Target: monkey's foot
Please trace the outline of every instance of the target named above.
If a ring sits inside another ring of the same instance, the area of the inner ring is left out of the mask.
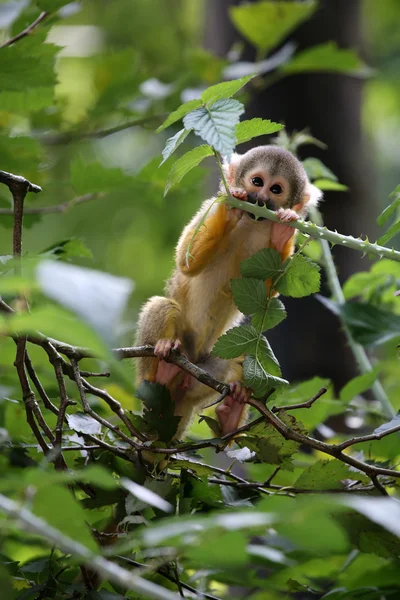
[[[240,423],[245,406],[245,402],[251,397],[252,389],[245,387],[241,382],[237,381],[230,384],[231,393],[220,403],[216,410],[216,413],[221,431],[221,435],[225,435],[231,433],[237,429]]]
[[[154,353],[158,358],[163,359],[168,359],[172,350],[180,350],[181,344],[180,339],[159,339],[155,346]]]
[[[276,213],[279,218],[281,222],[289,222],[294,220],[298,220],[300,217],[298,213],[291,209],[285,209],[281,208],[276,211]]]
[[[247,200],[247,194],[246,190],[239,188],[230,188],[229,190],[231,195],[236,198],[242,200]]]

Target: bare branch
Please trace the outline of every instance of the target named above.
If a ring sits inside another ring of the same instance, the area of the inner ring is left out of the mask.
[[[358,437],[354,437],[347,440],[337,445],[337,446],[341,451],[355,444],[371,441],[380,440],[386,436],[394,433],[400,431],[400,425],[384,430],[379,433],[374,433],[367,435]]]
[[[76,197],[70,200],[60,204],[43,207],[29,207],[24,209],[24,214],[36,215],[41,214],[62,213],[66,213],[70,209],[77,205],[85,203],[94,200],[103,198],[108,195],[105,193],[89,193],[84,195]],[[0,215],[13,215],[13,209],[0,208]]]
[[[310,408],[313,404],[316,401],[323,395],[327,392],[327,388],[323,387],[319,390],[319,391],[314,397],[307,401],[303,403],[288,405],[277,407],[273,407],[272,412],[276,412],[279,410],[284,410],[288,411],[290,410],[306,408]]]
[[[13,37],[0,44],[0,49],[8,46],[27,36],[35,29],[37,25],[41,23],[50,13],[43,11],[37,18],[34,22],[33,22],[24,30]]]

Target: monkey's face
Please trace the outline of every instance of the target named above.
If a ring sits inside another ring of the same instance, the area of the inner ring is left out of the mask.
[[[288,180],[281,174],[272,175],[266,167],[261,165],[249,170],[242,178],[241,186],[246,190],[248,202],[261,206],[265,205],[268,209],[276,211],[280,208],[285,208],[290,206],[291,189]]]

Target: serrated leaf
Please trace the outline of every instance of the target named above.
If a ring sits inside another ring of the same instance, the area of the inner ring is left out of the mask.
[[[254,77],[254,73],[250,75],[238,79],[224,82],[211,86],[204,91],[201,96],[202,103],[209,105],[220,100],[230,98],[234,95],[250,81]]]
[[[286,318],[286,313],[285,308],[282,302],[276,298],[272,298],[268,304],[267,310],[254,313],[251,323],[258,331],[266,331],[273,328]]]
[[[251,355],[246,355],[243,365],[243,373],[245,384],[253,390],[255,397],[263,397],[272,387],[276,388],[287,385],[287,381],[279,377],[269,375],[261,363],[259,359]]]
[[[182,118],[187,114],[195,110],[200,107],[202,103],[200,99],[193,99],[183,104],[177,109],[171,113],[161,126],[157,130],[158,133],[163,130]]]
[[[264,281],[277,275],[282,271],[282,261],[279,253],[274,249],[268,248],[264,248],[242,262],[240,267],[242,275],[245,277],[259,279]]]
[[[266,288],[264,282],[258,279],[248,278],[242,278],[240,279],[235,279],[231,281],[231,287],[235,303],[239,310],[245,314],[248,315],[261,310],[265,308],[267,297]]]
[[[307,175],[310,180],[321,179],[326,179],[334,181],[338,181],[337,176],[327,167],[322,163],[322,161],[314,157],[310,157],[305,159],[302,163],[306,171]]]
[[[165,188],[164,196],[166,196],[169,190],[173,187],[177,185],[188,172],[199,164],[206,157],[213,155],[213,151],[211,147],[207,145],[201,145],[188,152],[178,159],[173,165],[168,176]]]
[[[390,227],[386,233],[377,240],[377,243],[384,246],[385,245],[395,236],[400,232],[400,221],[397,221]]]
[[[182,129],[173,136],[167,140],[164,148],[162,152],[163,159],[159,166],[161,166],[175,151],[184,141],[191,131],[187,129]]]
[[[372,432],[375,434],[380,434],[384,432],[400,425],[400,414],[397,414],[394,418],[387,422],[381,425]]]
[[[222,155],[229,158],[233,152],[236,142],[235,128],[239,121],[240,115],[244,112],[244,108],[243,104],[233,99],[223,99],[217,101],[210,106],[200,108],[186,115],[183,120],[186,129],[193,129],[195,133]]]
[[[347,403],[351,401],[354,397],[365,392],[365,391],[369,390],[378,377],[380,370],[379,366],[369,372],[358,376],[349,381],[340,391],[340,400]]]
[[[400,316],[381,309],[371,304],[365,304],[354,302],[340,305],[338,308],[342,317],[349,328],[354,339],[359,343],[366,346],[372,346],[380,344],[397,337],[400,333]]]
[[[136,391],[136,396],[143,401],[144,406],[143,417],[149,427],[157,432],[160,440],[164,442],[169,442],[177,432],[178,426],[181,418],[174,415],[175,405],[167,388],[157,383],[152,383],[144,380]]]
[[[212,350],[212,355],[227,359],[238,357],[245,353],[250,352],[255,349],[255,346],[258,339],[258,332],[250,325],[244,325],[230,329],[218,339]]]
[[[240,122],[236,127],[236,143],[237,145],[251,140],[256,137],[264,135],[269,135],[281,130],[285,125],[261,118],[253,118],[253,119]]]
[[[348,479],[369,483],[369,478],[363,473],[353,469],[338,459],[332,460],[320,460],[305,469],[296,481],[294,487],[305,489],[314,490],[341,489],[344,487],[341,480]]]
[[[316,187],[322,191],[348,191],[349,187],[345,185],[335,181],[329,180],[331,179],[317,179],[313,182]]]
[[[101,424],[89,415],[82,413],[77,412],[77,413],[67,415],[68,426],[75,431],[81,433],[93,435],[100,434],[101,432]]]
[[[383,226],[388,219],[392,216],[397,209],[400,204],[400,184],[395,189],[390,195],[389,197],[394,199],[382,212],[378,217],[377,222],[379,226]],[[1,94],[0,97],[1,99]]]
[[[305,20],[309,18],[315,10],[318,4],[313,0],[307,0],[301,3],[295,2],[283,2],[277,3],[273,1],[263,1],[255,3],[246,3],[230,8],[230,16],[236,28],[247,40],[261,50],[265,52],[275,47],[293,30]]]
[[[368,70],[365,64],[358,56],[354,50],[338,48],[335,42],[329,41],[319,45],[313,46],[298,53],[288,62],[280,67],[280,71],[286,74],[321,71],[366,75],[368,74]]]
[[[284,263],[283,268],[288,270],[276,284],[276,290],[285,295],[300,298],[318,292],[320,288],[320,267],[302,255],[298,255]]]
[[[256,349],[256,356],[262,366],[268,374],[269,376],[280,377],[281,375],[281,371],[279,363],[268,341],[265,336],[261,335]]]
[[[24,40],[24,45],[15,44],[3,49],[2,56],[0,63],[0,79],[2,87],[2,91],[22,91],[38,87],[42,88],[56,85],[57,80],[54,68],[56,55],[61,49],[51,44],[43,44],[46,34],[36,31],[34,36],[27,36]]]

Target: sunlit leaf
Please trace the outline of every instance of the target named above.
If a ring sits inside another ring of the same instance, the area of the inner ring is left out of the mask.
[[[316,187],[322,191],[347,191],[349,188],[345,185],[335,181],[333,181],[330,179],[317,179],[313,182]]]
[[[200,107],[202,103],[200,99],[194,99],[187,102],[182,105],[176,110],[172,112],[164,122],[156,131],[159,132],[170,126],[170,125],[183,118],[187,114],[192,111]]]
[[[178,131],[175,135],[168,139],[162,152],[163,160],[160,164],[160,166],[167,160],[184,141],[191,131],[187,129],[183,129]]]
[[[219,83],[208,88],[202,93],[201,98],[202,102],[209,105],[223,99],[227,99],[232,97],[234,95],[250,81],[254,77],[253,73],[249,75],[238,79]]]
[[[286,272],[277,282],[275,286],[277,290],[284,295],[291,296],[296,298],[306,296],[318,292],[320,288],[320,267],[302,255],[298,255],[291,259],[289,258],[283,265],[283,269],[287,268]]]
[[[371,371],[358,376],[349,381],[340,391],[340,400],[347,403],[349,402],[356,396],[363,393],[369,389],[370,389],[373,384],[376,380],[380,372],[380,368],[376,367]]]
[[[177,185],[188,172],[199,164],[204,158],[213,155],[213,149],[208,145],[201,145],[188,152],[178,159],[173,165],[168,176],[165,188],[164,196],[168,193],[171,188]]]
[[[236,125],[236,143],[239,144],[249,141],[256,137],[264,135],[269,135],[281,130],[285,125],[261,118],[254,118],[254,119],[243,121]]]
[[[307,175],[310,180],[321,179],[326,179],[334,181],[337,181],[338,179],[336,175],[318,159],[314,157],[310,157],[305,159],[302,163],[306,171]]]
[[[339,48],[333,41],[331,41],[306,49],[298,53],[288,62],[280,67],[280,71],[286,74],[305,72],[323,71],[345,73],[356,75],[367,75],[369,72],[366,66],[358,56],[354,50]]]
[[[386,222],[395,212],[400,205],[400,183],[390,195],[389,197],[393,199],[389,205],[382,212],[378,217],[377,222],[379,226],[383,226]]]
[[[249,325],[245,325],[232,328],[219,338],[213,348],[212,353],[214,356],[218,356],[225,359],[228,359],[240,356],[245,353],[254,350],[258,338],[258,334],[255,328]]]

